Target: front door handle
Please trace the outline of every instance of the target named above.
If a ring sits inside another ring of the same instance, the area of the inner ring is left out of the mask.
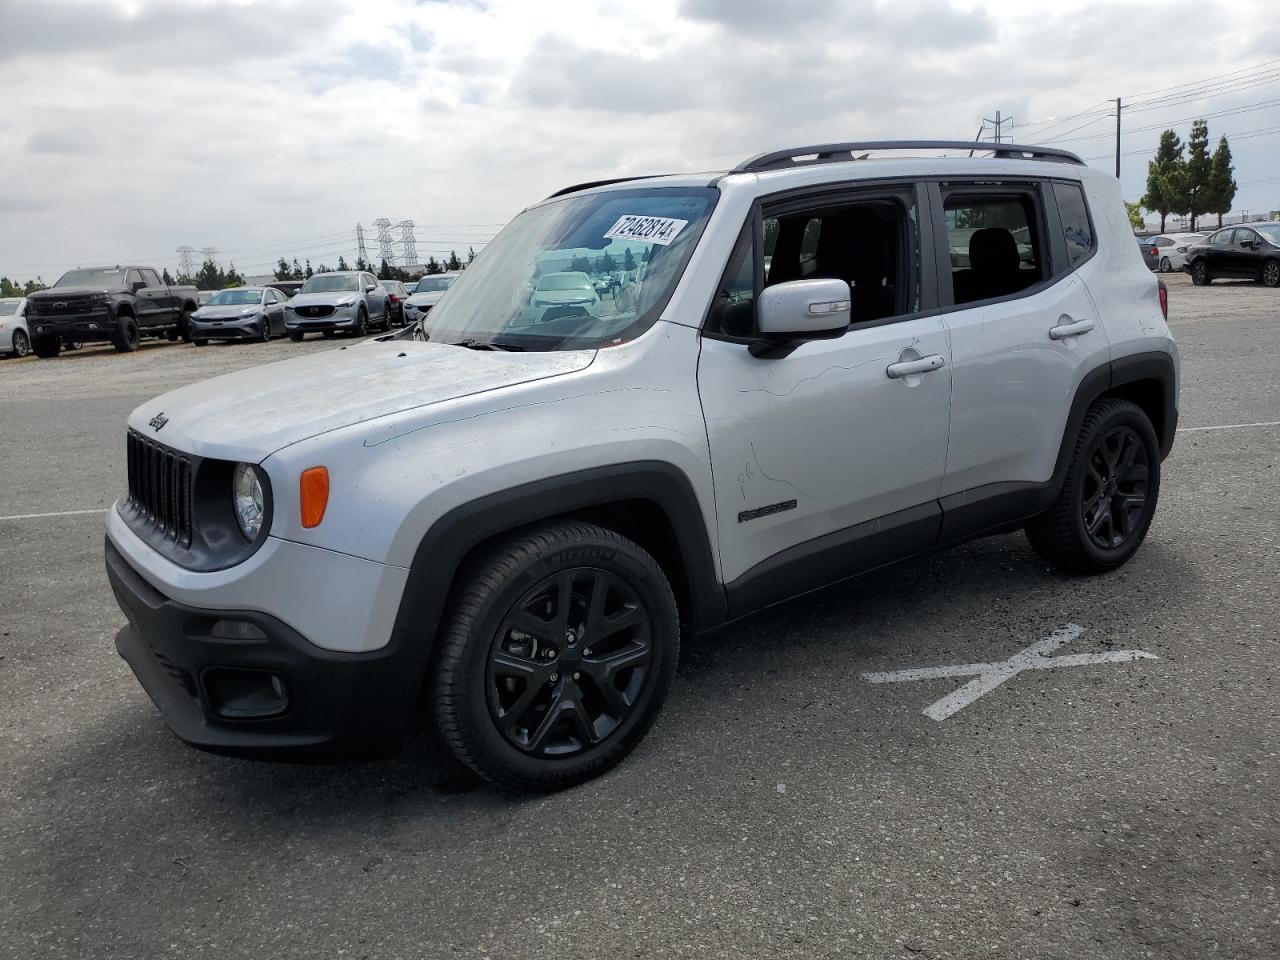
[[[1087,319],[1072,321],[1069,316],[1064,315],[1058,319],[1060,323],[1049,330],[1049,337],[1054,340],[1062,340],[1081,335],[1094,329],[1094,321]]]
[[[900,361],[889,365],[886,369],[886,373],[889,378],[897,379],[916,374],[928,373],[942,368],[945,364],[945,359],[942,355],[934,354],[911,360]]]

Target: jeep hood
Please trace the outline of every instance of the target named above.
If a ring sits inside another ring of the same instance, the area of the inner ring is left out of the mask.
[[[582,370],[591,365],[595,350],[524,353],[477,351],[449,345],[403,341],[364,344],[360,349],[340,349],[243,370],[174,390],[135,408],[128,421],[131,428],[172,448],[204,457],[259,462],[286,446],[317,435],[384,416]],[[165,420],[158,431],[149,424]]]

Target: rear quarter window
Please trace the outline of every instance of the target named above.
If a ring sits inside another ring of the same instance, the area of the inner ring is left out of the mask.
[[[1053,190],[1062,226],[1069,262],[1073,268],[1088,258],[1094,251],[1096,243],[1083,191],[1079,184],[1063,182],[1053,182]]]

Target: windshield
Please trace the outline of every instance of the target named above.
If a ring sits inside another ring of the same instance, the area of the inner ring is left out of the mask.
[[[58,287],[75,287],[84,286],[99,287],[124,288],[125,284],[126,269],[122,268],[114,269],[87,269],[68,271],[53,286]]]
[[[226,305],[256,305],[261,302],[262,291],[258,289],[233,289],[216,292],[206,303],[211,306]]]
[[[15,315],[21,300],[15,299],[0,300],[0,316],[8,316]]]
[[[640,188],[566,197],[525,211],[500,232],[421,324],[432,341],[494,343],[527,350],[583,349],[615,344],[637,336],[653,324],[669,298],[718,198],[718,190],[704,188]],[[598,296],[592,292],[581,297],[543,297],[543,282],[563,283],[556,276],[574,278],[571,286],[557,288],[578,290],[584,279],[611,275],[618,281]]]
[[[591,291],[594,287],[586,273],[559,273],[555,274],[545,275],[538,281],[537,290],[545,292],[550,291]]]
[[[354,274],[342,274],[327,273],[323,274],[316,274],[307,280],[301,291],[303,293],[346,292],[359,290],[358,276]]]
[[[416,285],[413,289],[413,293],[441,292],[446,291],[456,278],[454,277],[424,277],[418,281]]]
[[[1257,230],[1264,238],[1276,244],[1280,245],[1280,224],[1257,224],[1252,227]]]

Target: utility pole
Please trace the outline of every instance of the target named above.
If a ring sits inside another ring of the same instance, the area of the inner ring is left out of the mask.
[[[1115,175],[1118,180],[1120,177],[1121,137],[1121,113],[1122,103],[1120,97],[1115,98],[1116,105],[1116,135],[1115,158]]]
[[[1001,111],[997,110],[994,119],[988,118],[984,118],[984,124],[989,123],[993,125],[994,131],[994,142],[998,144],[1002,142],[1002,130],[1005,123],[1012,125],[1012,117],[1002,117]]]

